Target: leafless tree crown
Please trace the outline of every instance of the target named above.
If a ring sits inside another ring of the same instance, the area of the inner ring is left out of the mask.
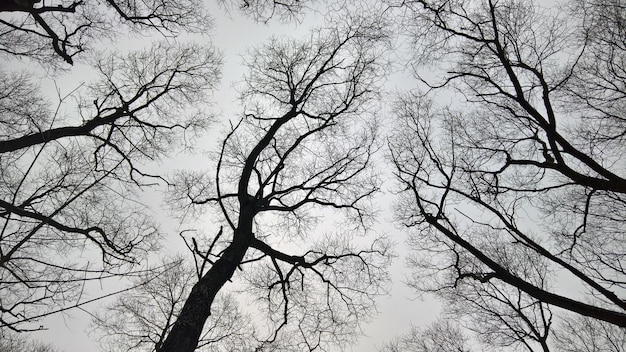
[[[549,333],[554,326],[554,306],[599,323],[626,327],[624,252],[625,195],[626,189],[624,154],[626,91],[624,5],[621,1],[599,2],[576,1],[559,8],[545,8],[536,3],[515,1],[407,1],[391,5],[401,11],[403,30],[411,36],[414,48],[413,66],[423,88],[400,96],[394,107],[398,126],[388,145],[401,192],[396,208],[397,219],[413,233],[409,244],[419,250],[409,263],[414,269],[413,286],[420,291],[436,292],[448,303],[450,315],[472,317],[470,327],[487,344],[503,346],[517,345],[549,351]],[[574,279],[589,295],[564,295],[558,285]],[[444,92],[458,101],[448,106],[433,98]],[[440,76],[434,78],[423,66]]]
[[[214,50],[196,46],[172,45],[160,43],[148,49],[126,55],[115,54],[103,55],[92,64],[98,78],[67,94],[59,93],[57,106],[46,100],[28,75],[19,73],[2,73],[0,140],[0,214],[1,218],[0,243],[0,326],[16,330],[38,329],[39,325],[33,325],[39,318],[84,302],[81,293],[86,282],[131,272],[145,254],[158,246],[159,231],[143,205],[137,202],[137,193],[147,186],[164,181],[159,175],[151,174],[144,169],[145,163],[159,159],[177,148],[188,134],[205,126],[210,119],[203,111],[188,108],[189,104],[204,96],[218,80],[220,57]]]

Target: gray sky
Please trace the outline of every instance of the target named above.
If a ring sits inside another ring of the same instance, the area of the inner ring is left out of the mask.
[[[216,114],[216,120],[204,137],[198,140],[198,152],[190,155],[177,155],[158,164],[149,166],[164,172],[177,169],[209,169],[209,157],[205,151],[216,150],[216,145],[224,136],[223,131],[230,121],[237,121],[242,109],[237,99],[236,86],[246,72],[241,60],[248,50],[263,43],[272,35],[285,35],[296,39],[308,37],[310,30],[323,24],[325,10],[309,11],[300,23],[282,24],[276,19],[267,24],[261,24],[242,16],[235,9],[228,15],[216,5],[217,0],[204,0],[215,18],[214,30],[205,36],[195,35],[185,35],[177,40],[204,42],[209,41],[223,53],[222,79],[212,96],[207,97],[208,107]],[[384,175],[383,193],[374,202],[381,212],[373,232],[387,234],[396,245],[395,250],[397,256],[391,270],[393,286],[389,295],[378,299],[379,315],[361,328],[365,336],[347,350],[373,352],[385,342],[392,338],[408,331],[410,325],[423,326],[436,320],[441,307],[432,297],[426,296],[420,299],[403,283],[408,271],[405,267],[407,251],[405,242],[406,234],[392,223],[393,196],[389,191],[393,186],[390,175]],[[85,311],[76,309],[61,315],[56,315],[41,322],[48,329],[32,334],[31,338],[51,343],[61,351],[72,352],[97,352],[98,348],[97,333],[89,337],[90,319],[89,312],[94,312],[107,300],[84,306]],[[150,191],[145,193],[144,203],[153,205],[154,217],[163,221],[163,232],[168,235],[164,240],[163,251],[149,258],[150,263],[155,264],[160,254],[182,253],[189,259],[189,254],[178,234],[182,230],[196,228],[210,234],[216,233],[218,225],[212,221],[208,214],[193,222],[181,224],[159,206],[161,199],[159,194]],[[55,90],[59,88],[61,96],[67,94],[91,76],[91,70],[78,59],[77,65],[66,75],[58,75],[51,80],[43,70],[38,73],[45,91],[49,92],[52,104],[56,101]],[[417,86],[408,67],[403,72],[396,66],[396,71],[386,78],[386,90],[390,93],[409,90]],[[113,50],[128,50],[150,45],[151,41],[164,39],[158,36],[148,37],[121,38],[107,46]],[[580,287],[568,284],[570,276],[554,271],[554,291],[569,296],[585,297]],[[86,297],[98,297],[105,293],[126,287],[129,282],[109,280],[101,283],[89,283]],[[447,91],[436,96],[437,103],[453,102],[459,106],[464,100]],[[524,225],[535,226],[541,219],[527,214],[519,217]],[[430,77],[441,72],[424,66],[419,73]],[[251,309],[244,295],[238,295],[238,301],[246,309]],[[383,163],[383,151],[380,160],[381,173],[389,172],[389,167]],[[15,66],[31,66],[26,61]],[[375,4],[381,3],[374,0],[362,0]],[[384,126],[386,117],[384,112],[381,117]],[[68,104],[67,109],[75,108],[75,104]],[[399,58],[404,54],[393,51]],[[34,63],[30,68],[37,70]],[[254,315],[255,311],[245,311]],[[238,286],[229,285],[226,289]],[[392,101],[386,97],[385,102]]]

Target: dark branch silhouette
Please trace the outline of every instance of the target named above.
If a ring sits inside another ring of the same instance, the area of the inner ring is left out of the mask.
[[[40,319],[50,314],[81,306],[86,282],[136,275],[137,267],[146,253],[153,250],[159,237],[158,227],[144,207],[133,199],[133,194],[163,180],[161,175],[149,173],[143,170],[144,162],[165,156],[178,149],[183,135],[206,126],[206,118],[188,106],[216,83],[219,75],[220,57],[211,49],[194,46],[172,46],[161,43],[143,51],[103,56],[93,65],[100,79],[79,87],[65,96],[60,95],[57,108],[53,110],[26,74],[2,74],[0,102],[0,168],[2,172],[0,183],[0,277],[0,330],[24,331],[41,329]],[[92,258],[84,257],[85,252],[92,253]]]
[[[401,196],[396,215],[403,225],[418,232],[410,243],[436,257],[411,261],[415,274],[412,284],[418,290],[440,293],[454,307],[457,315],[476,316],[472,305],[485,314],[506,322],[506,329],[484,326],[476,333],[495,332],[484,341],[504,345],[512,341],[531,351],[536,346],[549,351],[552,306],[619,327],[626,327],[626,302],[621,295],[626,281],[622,254],[624,229],[626,180],[620,159],[624,152],[626,94],[623,70],[619,63],[623,55],[623,10],[618,3],[575,2],[559,13],[536,4],[507,1],[465,2],[412,1],[394,5],[404,10],[415,45],[414,68],[426,91],[409,93],[399,98],[395,107],[398,125],[388,144]],[[554,271],[574,280],[591,293],[584,296],[560,293],[543,273]],[[426,64],[439,59],[442,78],[433,81],[421,76],[421,64]],[[454,93],[465,105],[438,106],[431,97],[443,91]],[[519,309],[504,295],[518,295],[528,308]],[[495,308],[505,302],[510,313]]]
[[[382,69],[375,59],[381,36],[378,25],[363,20],[355,24],[343,25],[312,36],[309,41],[296,42],[275,38],[261,48],[249,53],[247,64],[250,69],[241,95],[248,112],[227,134],[218,158],[214,189],[197,183],[205,179],[195,174],[181,176],[181,183],[172,191],[173,201],[183,205],[191,199],[191,208],[213,204],[220,209],[228,226],[221,235],[222,249],[218,251],[215,240],[209,241],[211,250],[198,249],[198,240],[188,241],[188,245],[203,261],[204,272],[191,291],[174,325],[159,351],[194,351],[206,321],[211,319],[213,301],[240,269],[250,288],[249,293],[264,303],[268,321],[267,337],[259,337],[259,352],[285,343],[313,350],[320,345],[345,344],[347,336],[354,334],[356,325],[372,313],[374,296],[384,291],[385,271],[390,255],[387,241],[378,239],[361,249],[349,242],[354,230],[339,228],[336,235],[309,234],[310,219],[329,207],[337,220],[344,218],[363,232],[369,228],[368,201],[379,187],[371,166],[371,158],[375,150],[376,126],[373,111],[377,79]],[[307,238],[298,246],[309,249],[298,254],[283,248],[280,238]],[[273,226],[261,220],[265,213],[284,221],[282,225]]]

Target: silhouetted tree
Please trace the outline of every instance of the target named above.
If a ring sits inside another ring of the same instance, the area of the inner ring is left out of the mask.
[[[585,316],[576,316],[572,315],[567,317],[555,332],[555,340],[558,347],[557,351],[574,352],[598,352],[602,351],[611,352],[618,352],[623,351],[626,344],[626,329]]]
[[[0,334],[0,352],[54,352],[58,351],[54,346],[36,341],[29,341],[22,335],[17,334],[13,332],[1,331]]]
[[[413,326],[408,333],[384,345],[380,352],[470,352],[471,350],[468,345],[468,338],[463,334],[461,329],[454,325],[448,322],[436,322],[423,329],[419,329]]]
[[[368,232],[372,218],[370,199],[379,190],[379,181],[372,164],[377,132],[376,112],[377,84],[384,68],[377,60],[381,41],[384,37],[379,24],[362,19],[349,25],[341,25],[311,34],[309,40],[297,41],[275,38],[247,56],[248,73],[241,94],[246,114],[228,131],[219,154],[214,178],[201,174],[180,174],[178,185],[172,192],[172,201],[183,206],[216,206],[225,226],[214,239],[188,241],[198,257],[200,278],[191,291],[160,351],[193,351],[202,333],[204,324],[212,316],[215,296],[224,289],[228,281],[239,277],[245,279],[246,292],[261,306],[266,332],[259,332],[259,350],[324,350],[328,346],[345,344],[354,335],[360,321],[370,316],[375,308],[374,297],[384,291],[388,280],[386,270],[390,257],[388,244],[382,237],[368,242],[354,237]],[[329,219],[327,231],[315,226],[323,219]],[[238,267],[241,275],[234,275]]]
[[[100,338],[107,351],[155,351],[160,347],[177,318],[184,301],[197,279],[195,271],[183,262],[180,257],[168,263],[148,271],[133,282],[136,288],[122,294],[111,304],[104,307],[101,313],[95,317],[93,330]],[[199,340],[197,351],[222,351],[253,350],[254,334],[249,318],[242,314],[231,296],[226,295],[216,298],[212,312],[212,317]]]
[[[142,33],[149,31],[167,36],[175,36],[182,32],[206,33],[211,25],[211,18],[204,10],[202,2],[197,0],[131,1],[101,0],[103,1],[61,0],[44,1],[40,0],[0,0],[0,52],[6,57],[30,57],[48,65],[56,66],[58,56],[67,63],[72,64],[76,55],[84,51],[96,49],[119,34],[131,32]]]
[[[228,8],[234,6],[236,6],[241,12],[259,22],[268,22],[272,19],[279,18],[277,19],[287,21],[296,20],[301,17],[302,14],[318,1],[314,0],[217,0]]]
[[[23,330],[39,329],[38,318],[82,304],[87,300],[81,295],[87,282],[132,272],[146,252],[156,248],[160,234],[144,206],[137,201],[143,188],[161,180],[159,176],[148,173],[144,163],[157,160],[176,150],[196,130],[203,128],[208,122],[208,116],[194,106],[218,80],[220,58],[214,50],[192,45],[169,45],[161,43],[143,51],[102,55],[92,63],[97,79],[65,95],[59,93],[59,101],[56,107],[46,100],[33,80],[25,73],[1,73],[0,88],[0,224],[0,329]]]
[[[530,2],[510,1],[407,1],[395,4],[402,12],[404,26],[415,46],[413,68],[428,91],[407,93],[396,102],[397,125],[389,143],[400,194],[396,213],[398,221],[411,230],[411,243],[424,257],[412,261],[416,274],[415,287],[455,295],[458,314],[487,314],[500,321],[497,326],[474,327],[497,333],[487,340],[505,343],[506,334],[528,334],[521,339],[516,335],[508,336],[519,342],[534,340],[546,351],[552,306],[622,327],[626,326],[626,301],[620,296],[625,287],[624,256],[624,226],[626,215],[624,151],[626,98],[626,34],[624,5],[620,2],[571,2],[568,8],[542,8]],[[557,280],[576,280],[589,294],[564,296]],[[445,106],[437,105],[430,97],[446,92],[463,101]],[[421,67],[437,68],[441,79],[433,79]],[[500,309],[512,310],[510,316]]]

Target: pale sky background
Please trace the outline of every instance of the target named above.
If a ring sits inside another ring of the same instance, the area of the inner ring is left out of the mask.
[[[242,16],[234,9],[228,17],[222,8],[217,7],[216,0],[205,0],[215,18],[215,25],[212,32],[206,38],[192,37],[197,41],[210,40],[223,54],[222,79],[213,96],[207,98],[218,117],[217,121],[212,127],[207,137],[199,142],[201,148],[208,149],[222,138],[222,126],[227,124],[228,120],[236,118],[241,109],[233,86],[240,80],[247,69],[241,65],[242,57],[250,48],[262,43],[273,34],[300,38],[308,36],[309,29],[322,24],[324,11],[308,11],[300,24],[281,25],[276,19],[265,25]],[[387,234],[396,244],[397,257],[391,269],[393,285],[390,295],[379,299],[379,315],[370,323],[363,326],[364,337],[353,347],[352,351],[374,352],[386,341],[408,331],[410,325],[423,326],[436,320],[440,310],[440,303],[426,295],[422,301],[403,282],[408,271],[405,267],[405,234],[392,224],[392,195],[386,194],[376,202],[381,212],[375,231]],[[88,336],[90,318],[88,314],[76,309],[65,315],[58,315],[41,322],[48,329],[31,334],[32,338],[53,344],[60,352],[100,352],[95,336]],[[68,93],[88,76],[80,67],[80,58],[76,67],[68,77],[61,76],[53,78],[62,93]],[[408,71],[395,73],[389,78],[386,88],[389,92],[414,88],[416,84]],[[177,222],[169,221],[163,225],[168,234],[166,247],[172,251],[186,252],[184,245],[177,233],[179,229]],[[202,162],[207,157],[200,154],[196,156],[177,157],[164,163],[163,168],[168,169],[184,168],[191,163]],[[146,38],[120,38],[114,48],[127,49],[150,43]],[[567,285],[567,279],[559,277],[557,292],[561,291],[571,295],[581,288]],[[54,96],[54,82],[41,73],[43,86]],[[102,289],[109,291],[118,284],[112,281],[105,281]],[[386,193],[393,185],[389,179],[382,187]],[[99,288],[93,286],[91,296],[97,296]],[[98,303],[84,307],[89,310],[96,310]],[[155,213],[156,218],[164,218],[164,213]],[[546,1],[543,5],[550,6],[554,1]],[[447,96],[439,96],[444,100],[453,98]],[[36,69],[37,64],[33,64],[31,68]],[[162,39],[156,35],[153,39]]]
[[[299,25],[282,25],[277,21],[272,21],[269,25],[259,24],[232,11],[229,18],[222,9],[215,4],[215,0],[207,0],[209,8],[214,9],[215,26],[209,39],[224,53],[223,77],[214,97],[209,99],[215,103],[219,122],[224,124],[240,110],[233,85],[242,78],[246,68],[241,66],[242,57],[248,49],[263,42],[273,34],[285,34],[295,37],[308,36],[308,29],[324,22],[321,12],[308,12]],[[408,331],[410,324],[421,326],[436,320],[439,310],[439,303],[431,299],[420,300],[403,282],[406,271],[404,264],[405,254],[403,250],[405,235],[392,225],[391,196],[385,195],[378,203],[381,213],[377,230],[388,234],[396,244],[397,257],[392,267],[393,287],[390,295],[379,300],[379,308],[380,314],[372,323],[365,325],[363,331],[366,335],[359,344],[352,347],[352,351],[374,352],[382,344],[397,335]],[[48,330],[33,333],[32,338],[51,343],[61,351],[70,352],[94,352],[99,351],[95,337],[87,334],[90,319],[88,314],[74,309],[64,316],[59,315],[42,322]],[[387,89],[391,91],[405,89],[414,86],[410,73],[396,73],[389,81]],[[82,74],[79,69],[69,78],[55,78],[58,86],[66,93],[77,85]],[[171,231],[168,245],[176,246],[180,252],[184,252],[185,248],[176,231],[176,223],[165,224]],[[120,39],[116,44],[123,48],[134,46],[138,43],[146,43],[145,39],[132,38],[127,41]],[[188,159],[178,157],[176,161],[168,161],[164,167],[174,169],[186,166],[175,164]],[[214,140],[223,137],[220,133],[222,129],[219,123],[214,125],[211,134]],[[386,182],[383,187],[383,191],[389,191],[392,182]],[[94,309],[98,305],[88,305],[86,309]],[[48,79],[46,87],[54,87]],[[113,284],[108,280],[107,285]]]

